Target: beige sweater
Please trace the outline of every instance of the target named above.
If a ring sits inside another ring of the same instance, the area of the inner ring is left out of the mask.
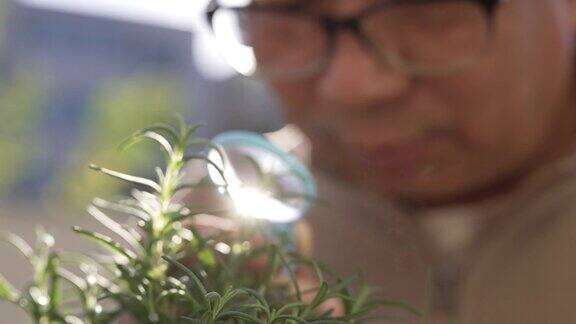
[[[367,281],[381,287],[385,297],[403,300],[421,309],[429,309],[433,323],[482,324],[521,324],[576,323],[576,158],[567,158],[536,172],[515,191],[497,199],[478,204],[419,211],[398,208],[319,174],[320,197],[329,204],[314,207],[309,218],[314,231],[315,255],[344,273],[351,274],[363,270]],[[391,323],[420,323],[416,319],[401,312],[386,309],[381,312],[398,319],[381,322]]]

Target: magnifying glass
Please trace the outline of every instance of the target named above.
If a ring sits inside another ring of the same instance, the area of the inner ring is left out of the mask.
[[[291,235],[293,224],[307,214],[316,196],[316,185],[309,170],[297,159],[273,144],[264,137],[255,133],[244,131],[230,131],[217,136],[211,141],[218,149],[211,149],[207,157],[214,165],[207,164],[208,174],[212,182],[216,185],[225,189],[231,199],[238,215],[244,217],[269,221],[274,229]]]

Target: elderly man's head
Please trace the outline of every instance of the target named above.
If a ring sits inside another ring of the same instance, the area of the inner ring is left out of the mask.
[[[323,154],[333,154],[338,170],[387,196],[425,203],[437,203],[461,200],[503,187],[534,168],[567,152],[575,142],[576,108],[573,101],[574,43],[576,39],[576,1],[567,0],[259,0],[237,17],[246,42],[254,48],[258,61],[259,73],[266,77],[283,104],[287,118],[308,132]]]

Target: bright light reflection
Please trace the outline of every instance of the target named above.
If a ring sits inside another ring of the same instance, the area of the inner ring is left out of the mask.
[[[239,187],[235,188],[230,188],[229,191],[238,212],[241,216],[257,219],[266,220],[278,223],[288,223],[293,222],[299,219],[300,213],[298,209],[291,207],[272,197],[264,191],[255,188],[243,187]]]
[[[260,189],[243,186],[240,180],[228,161],[226,156],[223,156],[215,150],[211,150],[208,155],[208,159],[223,171],[226,182],[219,171],[213,166],[208,163],[208,172],[209,176],[216,185],[221,186],[228,184],[227,190],[232,200],[238,214],[243,217],[265,220],[278,223],[289,223],[294,222],[300,218],[300,210],[290,206],[271,196],[269,192],[264,191]]]
[[[228,63],[239,73],[246,76],[251,76],[255,74],[256,68],[256,61],[253,49],[250,47],[240,45],[235,48],[229,47],[231,48],[226,49],[228,54],[226,55]]]
[[[238,23],[238,18],[232,11],[220,10],[214,17],[214,33],[217,35],[216,40],[223,53],[225,60],[239,73],[248,76],[255,74],[257,64],[253,48],[245,45],[241,44],[241,37],[240,32],[236,26]]]
[[[244,7],[249,5],[254,1],[252,0],[221,0],[219,1],[222,5],[226,6],[235,7]]]
[[[222,242],[220,242],[216,244],[214,248],[221,253],[226,255],[231,253],[232,249],[229,245]]]
[[[174,235],[171,240],[173,244],[177,244],[175,245],[181,244],[183,240],[182,239],[179,235]]]
[[[237,71],[232,68],[222,56],[216,43],[208,32],[199,33],[193,40],[193,59],[196,67],[201,75],[210,80],[220,81],[225,80],[237,75]]]
[[[90,285],[95,285],[97,282],[97,278],[93,275],[88,275],[86,279],[86,282]]]
[[[241,184],[239,178],[231,167],[227,167],[231,164],[227,159],[227,157],[222,155],[216,150],[211,150],[208,155],[208,158],[216,167],[208,163],[208,172],[209,176],[216,186],[222,186],[239,187]],[[220,173],[222,170],[223,174]]]

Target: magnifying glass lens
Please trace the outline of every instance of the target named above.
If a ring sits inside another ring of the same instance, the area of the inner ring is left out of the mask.
[[[208,173],[215,184],[225,186],[237,209],[243,216],[264,219],[279,223],[291,223],[305,215],[316,195],[316,189],[312,176],[305,166],[296,159],[272,144],[263,137],[255,133],[235,131],[222,134],[216,137],[212,142],[220,147],[220,151],[213,149],[208,156],[221,170],[208,164]]]

